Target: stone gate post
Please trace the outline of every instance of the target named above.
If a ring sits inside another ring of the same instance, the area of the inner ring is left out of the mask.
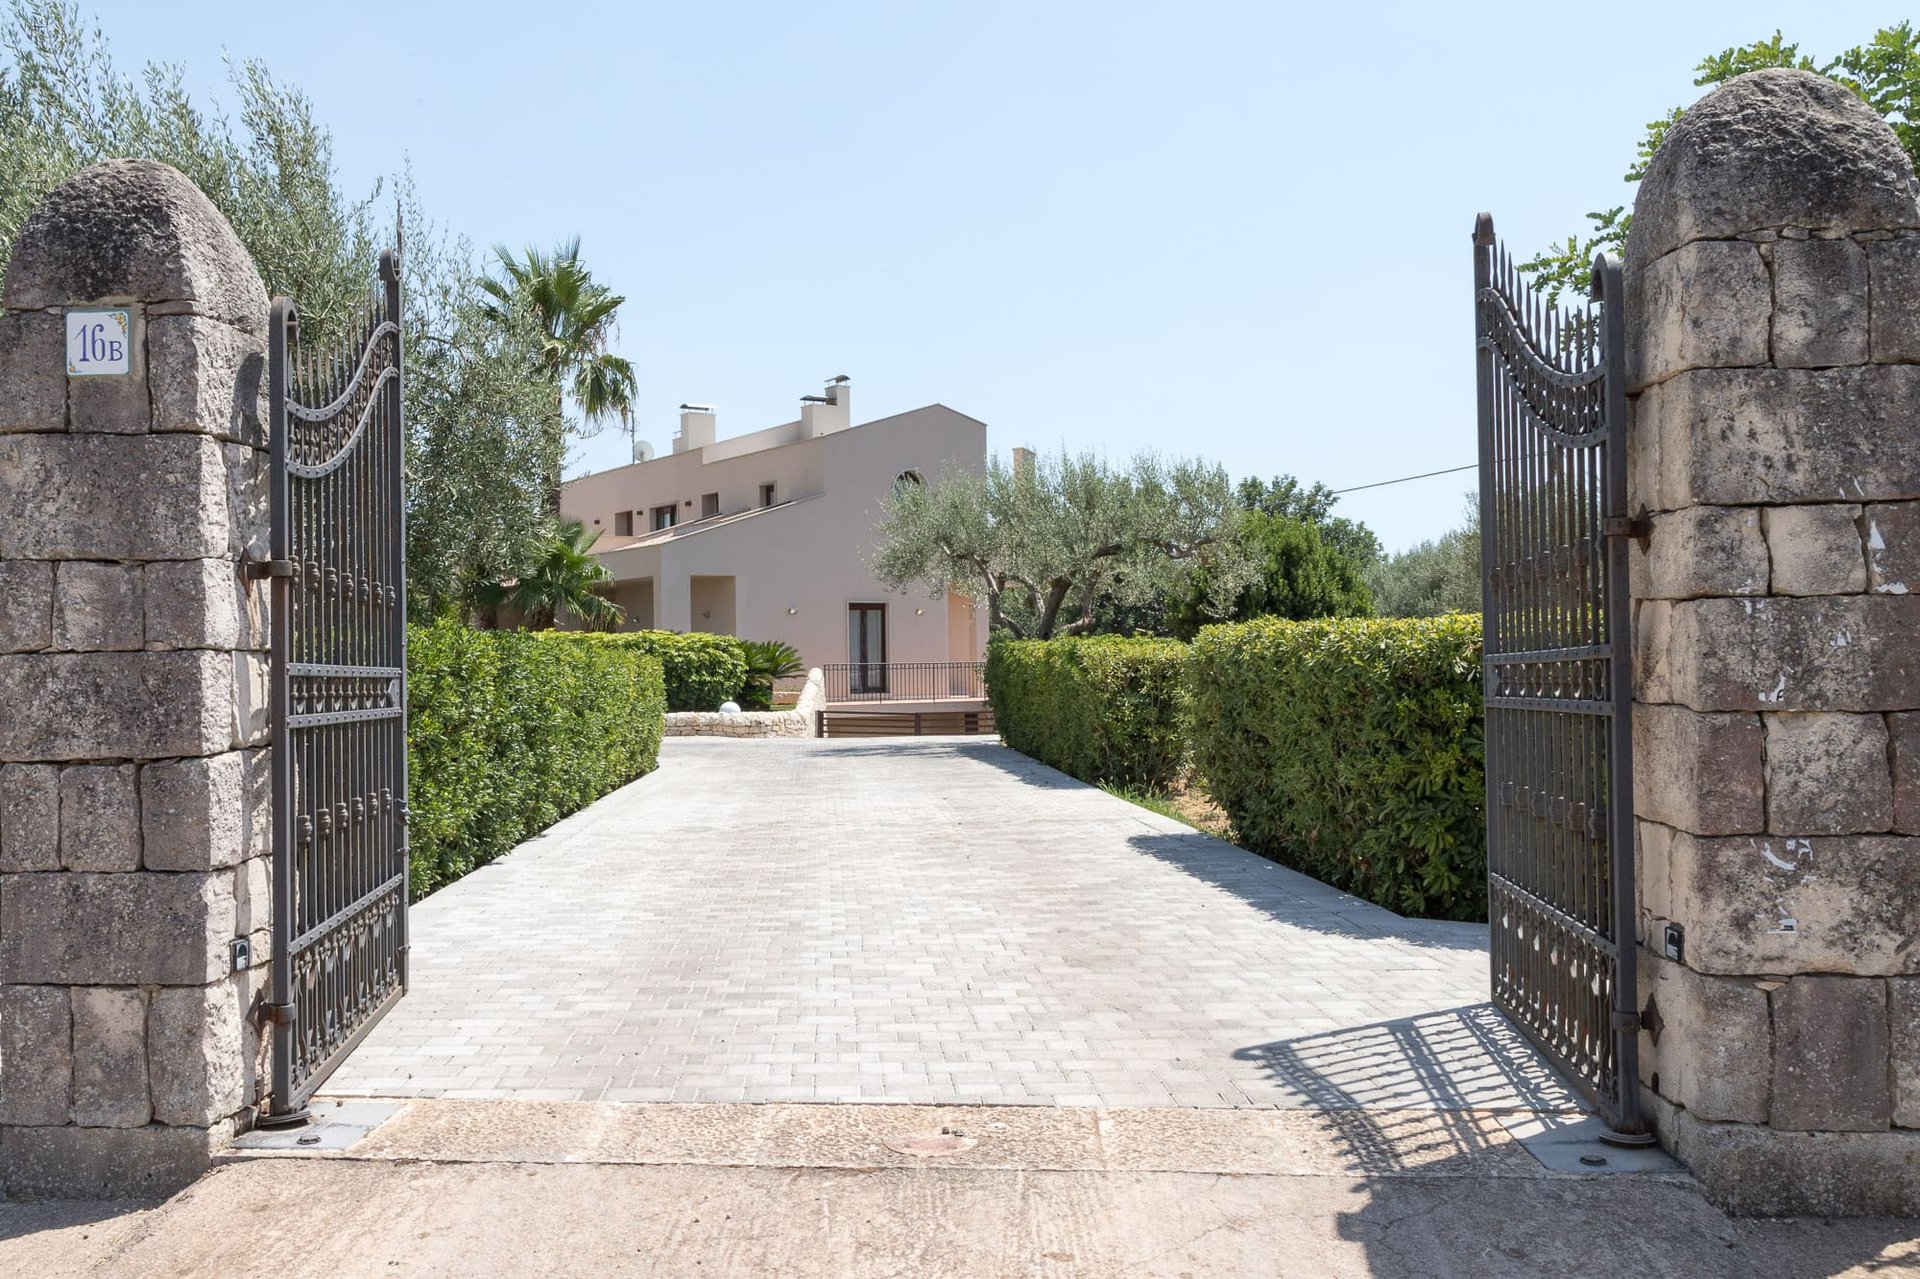
[[[1913,170],[1892,131],[1847,89],[1814,74],[1774,69],[1734,79],[1691,108],[1661,146],[1640,189],[1625,260],[1632,422],[1630,504],[1652,516],[1633,563],[1637,675],[1635,730],[1643,1016],[1641,1071],[1662,1140],[1733,1210],[1754,1213],[1920,1213],[1920,217]]]
[[[255,1099],[259,1037],[249,1018],[269,950],[263,584],[249,585],[243,561],[265,551],[267,494],[262,405],[267,298],[249,257],[215,207],[181,174],[157,162],[115,160],[92,166],[50,193],[22,227],[6,276],[0,330],[0,1173],[12,1194],[106,1196],[174,1190],[204,1169]],[[70,342],[68,325],[99,327]]]

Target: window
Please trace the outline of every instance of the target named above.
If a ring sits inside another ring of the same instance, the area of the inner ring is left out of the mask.
[[[918,470],[909,469],[899,474],[894,483],[894,491],[897,497],[904,493],[908,488],[925,486],[925,479]]]
[[[711,493],[701,496],[700,518],[705,519],[716,517],[720,514],[720,495],[716,493]]]
[[[651,526],[654,531],[661,531],[673,527],[677,521],[677,508],[675,504],[669,503],[652,509],[651,516]]]
[[[760,486],[760,506],[767,507],[774,505],[776,501],[776,484],[768,481]]]
[[[617,536],[631,536],[633,532],[633,511],[621,511],[614,514],[614,531]]]

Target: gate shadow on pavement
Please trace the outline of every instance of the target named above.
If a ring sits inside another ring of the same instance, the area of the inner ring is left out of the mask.
[[[1577,1095],[1492,1004],[1482,1003],[1243,1048],[1234,1057],[1256,1063],[1319,1115],[1356,1174],[1369,1175],[1404,1171],[1414,1162],[1428,1168],[1438,1156],[1470,1157],[1507,1144],[1498,1127],[1488,1122],[1488,1112],[1570,1113],[1587,1109]]]
[[[1920,1261],[1920,1222],[1898,1219],[1729,1219],[1684,1176],[1545,1176],[1500,1122],[1503,1116],[1539,1115],[1551,1126],[1572,1121],[1589,1108],[1493,1004],[1481,1003],[1244,1048],[1234,1055],[1258,1063],[1312,1111],[1354,1179],[1360,1206],[1336,1213],[1339,1237],[1363,1245],[1373,1275],[1443,1274],[1482,1277],[1586,1274],[1601,1267],[1614,1274],[1685,1274],[1690,1279],[1911,1275]]]

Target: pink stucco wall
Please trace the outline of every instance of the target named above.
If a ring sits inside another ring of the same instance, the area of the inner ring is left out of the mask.
[[[979,472],[985,466],[985,424],[936,404],[853,427],[839,427],[830,405],[814,419],[705,445],[700,418],[691,421],[694,444],[678,453],[572,480],[562,490],[562,511],[603,532],[596,549],[619,583],[615,598],[628,609],[627,629],[728,630],[750,640],[782,640],[795,646],[808,666],[848,661],[848,605],[875,602],[886,606],[889,662],[975,661],[984,654],[986,618],[972,606],[930,597],[922,590],[891,594],[867,570],[875,525],[899,475],[912,470],[931,482],[955,468]],[[682,523],[665,536],[650,534],[649,511],[673,502]],[[722,626],[724,591],[714,578],[732,578],[732,626]],[[616,513],[634,511],[634,536],[615,536]],[[720,516],[699,521],[704,495],[718,493]],[[777,505],[761,509],[761,485],[773,483]]]

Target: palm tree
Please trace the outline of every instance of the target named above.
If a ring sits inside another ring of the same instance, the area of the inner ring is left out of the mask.
[[[606,596],[615,581],[613,575],[590,551],[599,534],[587,531],[579,519],[562,520],[552,537],[540,547],[534,561],[513,578],[482,583],[475,593],[475,604],[483,614],[497,614],[502,607],[518,610],[528,629],[549,629],[562,612],[574,615],[593,629],[606,629],[624,617],[624,609]]]
[[[799,653],[791,645],[778,641],[741,641],[748,670],[740,700],[747,710],[766,710],[771,708],[774,683],[779,679],[793,677],[806,672]]]
[[[537,359],[540,371],[553,385],[557,411],[570,391],[588,424],[616,417],[628,424],[638,389],[632,363],[606,350],[614,332],[617,311],[626,299],[593,280],[590,272],[581,262],[578,236],[549,254],[530,246],[521,259],[503,246],[494,247],[505,278],[485,277],[479,283],[486,296],[483,308],[496,322],[507,323],[517,314],[531,315],[542,337]],[[560,478],[557,472],[549,476],[549,508],[557,514]]]

